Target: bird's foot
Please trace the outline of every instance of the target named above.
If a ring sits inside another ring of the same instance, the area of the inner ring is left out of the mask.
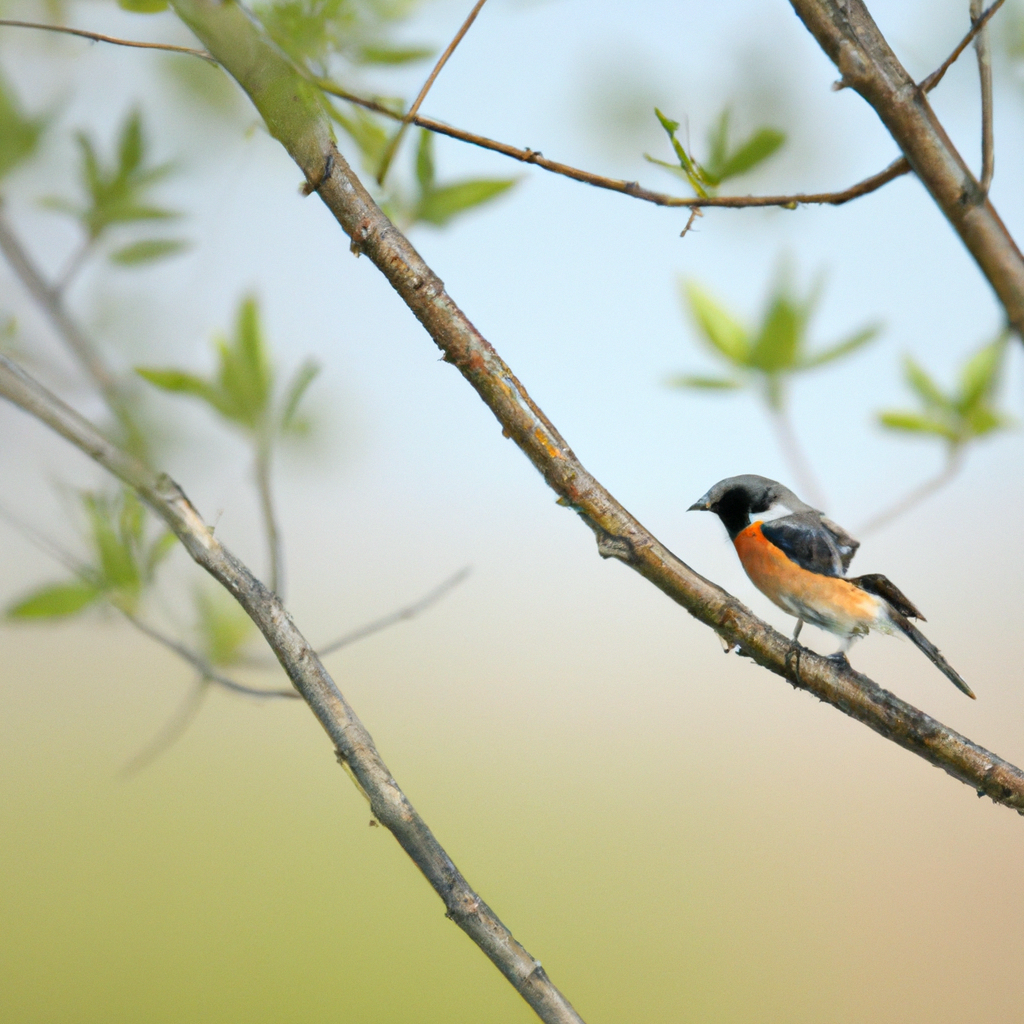
[[[785,655],[784,662],[787,669],[790,669],[791,662],[793,666],[792,671],[795,684],[804,685],[800,673],[800,664],[802,651],[806,648],[794,641],[789,647]]]
[[[841,650],[827,656],[827,659],[840,665],[846,667],[851,667],[845,650]]]

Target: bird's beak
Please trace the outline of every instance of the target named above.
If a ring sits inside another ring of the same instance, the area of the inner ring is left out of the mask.
[[[707,494],[688,508],[687,511],[710,511],[710,505]]]

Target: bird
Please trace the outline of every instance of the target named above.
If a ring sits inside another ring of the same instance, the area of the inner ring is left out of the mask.
[[[955,686],[974,700],[975,694],[956,670],[910,620],[927,621],[913,603],[885,576],[875,573],[849,578],[845,575],[860,543],[821,512],[799,499],[793,491],[778,482],[762,476],[747,474],[721,479],[687,511],[711,511],[719,517],[732,540],[744,570],[755,586],[776,605],[798,619],[792,639],[797,640],[805,621],[843,638],[843,645],[832,657],[844,662],[851,643],[871,630],[909,638]]]

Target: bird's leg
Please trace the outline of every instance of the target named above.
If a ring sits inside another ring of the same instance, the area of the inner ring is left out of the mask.
[[[856,637],[852,635],[844,638],[839,650],[829,656],[829,660],[833,660],[849,667],[849,662],[847,653]]]
[[[802,628],[804,624],[804,620],[798,617],[796,625],[792,637],[793,641],[797,641],[801,632]]]
[[[791,660],[795,661],[794,672],[795,679],[798,683],[802,683],[800,672],[800,656],[802,649],[801,645],[797,642],[804,623],[803,619],[798,617],[792,638],[793,642],[790,646],[785,656],[785,663],[788,669]]]

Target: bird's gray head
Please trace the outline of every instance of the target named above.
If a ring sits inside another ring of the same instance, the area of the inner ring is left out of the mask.
[[[746,474],[721,480],[687,510],[710,511],[718,515],[732,539],[751,523],[751,516],[771,512],[784,515],[815,510],[800,499],[789,489],[776,481],[758,475]]]

